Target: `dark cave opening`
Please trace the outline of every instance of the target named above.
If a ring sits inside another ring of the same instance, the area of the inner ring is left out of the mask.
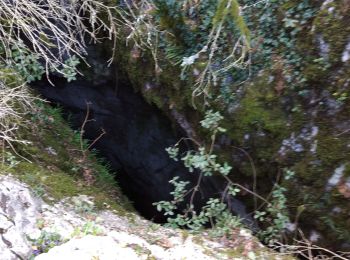
[[[115,177],[124,194],[132,201],[135,208],[142,216],[155,222],[162,223],[166,222],[166,218],[152,204],[159,201],[170,201],[172,197],[173,185],[168,182],[177,175],[182,181],[188,181],[190,188],[194,186],[198,178],[197,174],[188,172],[182,162],[177,162],[170,158],[165,149],[177,143],[180,138],[185,136],[181,128],[170,120],[164,112],[146,102],[141,93],[136,93],[128,78],[113,65],[109,67],[104,57],[109,55],[107,49],[97,50],[92,47],[89,51],[89,62],[92,68],[82,68],[84,75],[71,82],[67,82],[62,76],[52,75],[49,80],[55,84],[53,86],[46,78],[32,85],[40,94],[54,105],[62,106],[64,115],[69,119],[73,129],[79,130],[86,116],[88,103],[89,109],[89,121],[84,128],[84,138],[92,141],[101,134],[101,128],[106,132],[93,146],[106,161],[116,173]],[[194,202],[196,208],[200,208],[209,197],[220,197],[225,186],[221,178],[207,177],[203,180]],[[243,218],[248,217],[243,202],[233,199],[231,211]],[[184,149],[188,149],[192,144],[188,144]]]
[[[61,106],[65,114],[69,119],[73,128],[79,130],[86,116],[88,103],[89,109],[89,121],[84,128],[84,137],[92,141],[101,134],[101,128],[107,133],[95,143],[94,147],[116,173],[115,177],[125,195],[132,201],[136,210],[144,217],[158,223],[164,223],[167,219],[156,208],[152,203],[160,201],[170,201],[172,197],[173,186],[168,182],[175,176],[179,176],[181,180],[190,182],[190,187],[195,185],[198,175],[194,173],[189,173],[182,163],[171,159],[164,149],[174,144],[183,136],[181,130],[177,130],[169,119],[159,110],[146,102],[140,94],[135,93],[131,85],[126,82],[117,82],[107,79],[97,85],[86,79],[79,79],[68,84],[64,78],[52,77],[55,86],[50,85],[45,79],[35,85],[36,90],[53,104]],[[195,199],[196,206],[200,207],[210,197],[219,197],[224,187],[220,179],[209,177],[203,179],[199,194]],[[234,212],[241,216],[246,215],[244,206],[241,202],[235,201]]]
[[[51,77],[55,85],[51,85],[45,80],[36,84],[35,89],[53,104],[62,107],[65,117],[68,118],[73,128],[79,130],[85,118],[87,111],[87,104],[89,104],[89,120],[84,130],[84,137],[92,141],[100,134],[102,128],[107,133],[93,145],[116,173],[115,177],[125,195],[132,201],[136,210],[144,217],[163,224],[166,219],[160,214],[152,204],[158,201],[171,199],[170,193],[173,187],[169,182],[174,176],[179,176],[183,179],[195,183],[196,176],[190,175],[182,164],[169,158],[165,148],[176,143],[181,136],[181,132],[174,129],[169,119],[158,110],[144,101],[142,97],[135,93],[131,86],[125,83],[119,84],[116,89],[114,80],[107,80],[102,84],[94,85],[88,80],[82,79],[69,83],[61,77]]]

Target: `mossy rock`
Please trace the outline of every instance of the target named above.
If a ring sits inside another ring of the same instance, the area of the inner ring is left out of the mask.
[[[261,194],[267,196],[276,180],[280,180],[282,185],[288,189],[288,204],[291,214],[291,220],[297,213],[297,208],[303,204],[306,208],[300,215],[300,219],[304,224],[305,234],[309,235],[312,229],[322,232],[325,244],[337,247],[339,243],[333,241],[347,241],[349,226],[347,219],[349,201],[336,187],[329,191],[325,191],[326,184],[338,166],[350,162],[348,137],[350,132],[344,127],[338,127],[342,123],[346,124],[350,110],[350,98],[338,99],[341,94],[349,96],[349,84],[350,62],[344,63],[340,60],[350,37],[350,11],[348,1],[330,1],[325,5],[319,2],[309,1],[310,9],[318,9],[297,34],[293,36],[296,43],[295,50],[302,58],[302,67],[294,67],[286,62],[284,54],[286,48],[277,48],[273,50],[275,56],[281,59],[280,64],[273,64],[275,60],[263,61],[264,65],[270,64],[242,85],[243,93],[230,104],[226,104],[221,98],[210,100],[210,108],[220,111],[225,117],[222,125],[228,130],[225,134],[229,142],[223,145],[218,144],[215,148],[221,159],[229,161],[235,168],[231,178],[251,185],[253,172],[249,159],[232,146],[244,149],[254,161]],[[170,116],[169,107],[173,107],[185,116],[203,143],[211,139],[206,131],[201,130],[199,122],[204,116],[203,104],[194,109],[192,105],[192,93],[196,77],[190,77],[185,81],[180,81],[181,68],[171,64],[160,50],[160,60],[162,72],[156,74],[152,56],[146,52],[134,57],[132,46],[127,48],[122,40],[116,63],[132,82],[135,89],[143,94],[145,98]],[[318,127],[318,134],[310,139],[306,138],[298,141],[304,147],[302,152],[288,151],[285,156],[280,153],[281,145],[293,135],[298,137],[305,128]],[[285,0],[278,8],[276,15],[282,26],[283,20],[287,12],[298,5],[301,1]],[[297,87],[287,81],[287,77],[296,71],[305,81]],[[284,181],[283,170],[287,168],[295,172],[294,180]],[[320,52],[319,39],[320,35],[329,48],[324,58]],[[336,206],[343,210],[339,215],[331,212]],[[327,102],[336,104],[339,108],[332,110]],[[343,179],[347,178],[349,170],[345,170]],[[214,88],[213,92],[218,94],[219,90]],[[260,17],[254,17],[257,24]],[[311,150],[316,143],[316,151]]]
[[[60,109],[49,106],[41,101],[37,101],[32,104],[32,111],[25,111],[23,117],[18,121],[19,129],[16,134],[19,140],[25,140],[28,144],[17,143],[13,143],[13,147],[6,146],[4,151],[0,151],[0,157],[3,158],[3,162],[0,166],[0,174],[11,174],[30,185],[35,192],[49,202],[61,200],[66,197],[70,197],[83,194],[95,197],[95,203],[99,209],[104,209],[106,205],[124,215],[134,211],[131,205],[128,201],[122,194],[114,179],[114,178],[107,165],[102,163],[101,161],[94,153],[87,150],[81,151],[82,144],[84,149],[88,149],[86,142],[80,143],[80,134],[72,130],[67,122],[62,118]],[[92,180],[91,184],[83,175],[88,173]]]

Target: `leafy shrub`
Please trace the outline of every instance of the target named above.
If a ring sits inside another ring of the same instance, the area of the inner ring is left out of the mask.
[[[264,211],[255,211],[254,218],[259,221],[265,223],[266,229],[259,231],[258,235],[267,243],[275,243],[281,239],[286,226],[289,222],[288,211],[286,205],[287,201],[284,194],[286,189],[276,184],[271,194],[271,202],[265,199],[241,185],[230,180],[229,174],[232,169],[226,162],[220,163],[217,155],[212,152],[217,134],[225,132],[224,128],[220,127],[220,122],[223,118],[219,112],[215,112],[208,110],[204,119],[200,122],[202,127],[206,129],[211,133],[212,141],[208,148],[199,145],[197,150],[186,151],[183,155],[179,155],[179,142],[172,147],[166,149],[170,157],[177,161],[179,157],[190,172],[198,172],[199,175],[197,183],[193,188],[188,189],[189,182],[180,181],[178,177],[173,178],[170,182],[174,187],[174,191],[170,193],[174,198],[170,201],[162,201],[154,203],[158,211],[163,211],[165,216],[169,216],[167,220],[170,227],[185,227],[195,231],[201,230],[210,223],[213,229],[209,232],[216,236],[223,236],[229,234],[232,229],[243,226],[242,221],[230,212],[225,202],[226,197],[234,197],[242,190],[251,194],[262,200],[266,206]],[[195,209],[193,202],[201,184],[203,176],[212,176],[215,174],[219,174],[228,182],[221,198],[209,198],[205,205],[199,211]],[[189,197],[187,207],[180,213],[175,213],[179,211],[178,206],[186,200]],[[293,175],[290,173],[286,175],[290,179]]]

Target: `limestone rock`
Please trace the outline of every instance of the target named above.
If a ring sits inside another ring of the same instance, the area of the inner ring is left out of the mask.
[[[38,218],[41,203],[40,200],[36,199],[25,184],[21,183],[10,177],[4,176],[0,176],[0,259],[4,260],[21,259],[27,259],[31,252],[31,247],[26,238],[27,235],[32,235],[38,232],[36,228],[37,216]]]
[[[120,216],[114,211],[109,210],[97,211],[93,202],[93,197],[82,195],[61,200],[53,205],[49,205],[34,196],[29,187],[10,176],[0,176],[0,260],[32,259],[35,255],[37,260],[71,260],[86,260],[97,259],[102,260],[125,259],[131,260],[136,259],[154,259],[165,260],[200,259],[204,260],[217,259],[234,259],[227,255],[227,251],[237,250],[238,256],[246,256],[245,252],[239,251],[238,247],[230,248],[226,245],[219,242],[211,241],[208,237],[185,234],[181,230],[169,229],[150,222],[133,213],[126,216]],[[257,255],[264,256],[270,252],[265,248],[251,235],[247,236],[237,230],[235,241],[238,246],[248,244],[253,246]]]
[[[63,245],[52,248],[49,252],[39,255],[35,260],[59,260],[63,259],[68,260],[74,260],[78,259],[83,260],[97,259],[102,260],[109,260],[126,259],[135,260],[139,259],[136,253],[130,248],[123,247],[116,242],[111,237],[107,236],[95,236],[89,235],[79,239],[73,239]]]

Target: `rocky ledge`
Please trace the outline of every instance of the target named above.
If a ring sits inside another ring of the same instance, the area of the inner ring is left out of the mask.
[[[212,242],[207,234],[194,235],[182,230],[169,229],[145,220],[133,213],[121,216],[111,209],[97,211],[94,206],[94,198],[84,195],[67,198],[55,203],[48,203],[35,196],[30,187],[9,175],[2,175],[0,179],[0,259],[4,260],[25,259],[36,259],[40,260],[53,259],[98,259],[103,260],[122,259],[250,259],[287,259],[267,249],[261,244],[245,229],[236,230],[230,243],[226,241]]]

